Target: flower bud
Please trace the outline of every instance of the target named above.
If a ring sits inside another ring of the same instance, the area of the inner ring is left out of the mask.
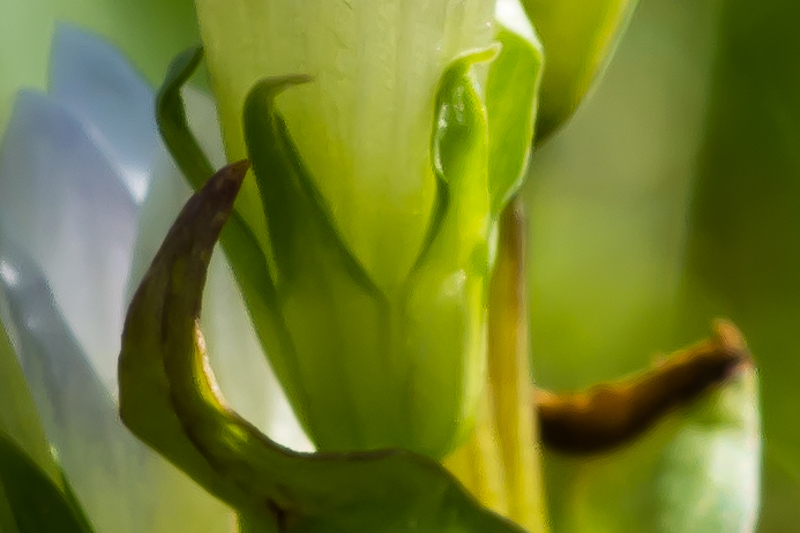
[[[243,289],[259,336],[302,424],[320,450],[356,450],[401,447],[441,459],[470,427],[485,378],[487,286],[492,269],[497,216],[523,180],[532,136],[541,52],[534,33],[517,1],[488,2],[359,1],[345,4],[241,1],[232,3],[197,0],[198,13],[229,158],[250,157],[256,180],[245,184],[237,208],[256,243],[243,253],[263,258],[263,276]],[[237,272],[240,282],[251,275],[243,265]]]

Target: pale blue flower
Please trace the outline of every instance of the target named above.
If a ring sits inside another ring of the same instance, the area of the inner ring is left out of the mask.
[[[117,396],[116,363],[129,287],[138,279],[189,191],[160,144],[153,114],[154,91],[114,48],[76,28],[61,26],[54,39],[48,94],[20,90],[0,150],[0,284],[3,318],[11,336],[53,449],[98,532],[226,531],[234,526],[231,513],[129,433],[119,420],[115,403]],[[210,278],[207,329],[211,351],[225,355],[215,362],[220,380],[232,404],[277,439],[289,445],[304,446],[285,401],[275,395],[278,388],[250,328],[247,316],[225,261],[220,257]],[[213,106],[202,94],[187,95],[211,134],[205,136],[210,149],[221,155]]]

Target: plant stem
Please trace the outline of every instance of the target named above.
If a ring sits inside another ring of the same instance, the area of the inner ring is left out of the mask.
[[[541,456],[535,423],[529,341],[529,322],[526,279],[526,235],[527,223],[522,202],[518,197],[510,203],[501,216],[499,232],[499,249],[490,288],[488,318],[488,369],[487,392],[473,432],[466,444],[446,459],[445,465],[484,505],[509,518],[532,533],[544,533],[548,531],[540,464]]]
[[[522,200],[516,197],[505,209],[500,222],[498,258],[491,284],[489,306],[489,379],[494,421],[499,438],[508,502],[508,517],[532,532],[541,533],[547,531],[544,489],[541,477],[541,456],[530,393],[533,385],[530,356],[528,294],[526,281],[527,271],[527,221]]]

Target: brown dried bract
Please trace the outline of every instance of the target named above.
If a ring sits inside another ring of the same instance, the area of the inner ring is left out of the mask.
[[[538,390],[533,393],[538,412],[541,438],[547,448],[561,452],[575,454],[591,454],[604,452],[632,441],[653,426],[674,408],[688,403],[725,381],[752,362],[746,343],[737,328],[729,322],[719,320],[714,323],[714,335],[709,339],[674,355],[644,373],[618,383],[597,385],[582,393],[560,395]]]

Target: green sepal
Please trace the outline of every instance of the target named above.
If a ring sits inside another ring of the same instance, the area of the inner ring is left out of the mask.
[[[122,344],[119,362],[120,416],[123,422],[135,435],[158,451],[212,494],[225,501],[241,497],[241,491],[218,475],[198,452],[186,436],[179,420],[174,414],[169,383],[164,370],[164,359],[165,351],[163,337],[167,332],[163,321],[164,291],[171,279],[164,279],[163,267],[151,266],[140,285],[129,307],[122,338]],[[225,183],[241,183],[248,166],[240,164],[225,169],[216,175],[226,178]],[[194,229],[181,223],[188,208],[184,210],[168,236],[178,232],[188,233]],[[209,191],[207,195],[227,207],[226,199],[232,204],[232,198],[222,198]],[[152,265],[158,265],[167,251],[163,244]],[[211,207],[206,207],[208,218],[218,218],[217,211],[211,212]],[[214,182],[210,179],[203,190],[211,191],[211,186],[219,182],[221,178]]]
[[[500,50],[500,46],[493,46],[486,49],[470,52],[452,62],[444,72],[437,88],[431,145],[433,169],[437,182],[437,196],[431,215],[426,238],[416,262],[415,270],[419,268],[433,243],[437,239],[443,223],[453,204],[453,188],[468,192],[465,197],[456,199],[463,203],[473,197],[479,198],[486,195],[486,152],[488,143],[486,110],[479,93],[479,88],[471,73],[472,64],[493,61]]]
[[[495,39],[502,47],[498,55],[490,65],[486,85],[486,103],[489,132],[489,188],[492,217],[497,218],[505,206],[518,190],[526,176],[534,129],[542,71],[543,53],[542,46],[534,30],[530,25],[518,0],[500,0],[497,5],[495,24],[497,28]]]
[[[285,123],[275,107],[275,98],[287,88],[312,81],[309,76],[299,75],[262,80],[251,91],[247,99],[244,112],[245,133],[249,154],[252,160],[265,214],[271,231],[270,240],[278,271],[278,283],[285,277],[291,277],[296,270],[304,267],[297,259],[303,253],[297,248],[308,246],[308,234],[304,233],[304,224],[309,217],[321,234],[319,238],[333,246],[347,270],[357,283],[370,293],[380,294],[380,290],[347,246],[337,228],[331,211],[320,194],[304,165]]]
[[[194,189],[199,189],[214,172],[212,166],[200,147],[189,127],[181,93],[182,88],[196,71],[203,59],[203,47],[196,46],[179,53],[170,64],[165,78],[156,96],[156,116],[160,134],[179,168]]]
[[[388,403],[386,368],[378,354],[390,354],[389,305],[385,296],[344,242],[329,209],[306,170],[282,118],[275,108],[274,99],[289,86],[310,81],[306,76],[290,76],[263,80],[255,85],[247,99],[244,114],[245,136],[264,208],[270,235],[270,254],[274,260],[277,300],[273,307],[282,337],[262,338],[271,362],[285,389],[298,417],[317,446],[324,450],[373,449],[399,443],[398,427],[390,421],[398,419],[401,407]]]
[[[22,449],[4,433],[0,432],[0,525],[6,533],[91,533],[92,529],[85,515],[71,493],[66,493]]]
[[[187,203],[161,247],[130,306],[125,326],[120,366],[121,415],[131,429],[202,485],[239,511],[248,531],[329,532],[371,531],[376,532],[523,533],[520,528],[482,508],[438,463],[408,452],[396,450],[346,454],[300,454],[278,446],[224,405],[208,362],[198,325],[203,288],[211,255],[247,167],[239,163],[221,171]]]
[[[571,116],[595,81],[601,76],[627,26],[638,0],[581,0],[569,2],[558,0],[522,0],[525,9],[543,43],[546,57],[546,67],[543,74],[540,105],[536,129],[536,139],[537,143],[548,137],[555,131]]]
[[[438,195],[425,244],[400,296],[398,328],[406,345],[401,353],[413,370],[413,392],[404,396],[402,401],[416,417],[413,432],[428,443],[427,453],[439,459],[456,447],[472,428],[480,396],[483,392],[486,368],[486,335],[485,324],[492,230],[488,184],[488,136],[487,113],[473,69],[473,65],[495,59],[500,46],[493,46],[463,55],[452,62],[442,75],[437,90],[431,147],[434,172],[439,184]]]

